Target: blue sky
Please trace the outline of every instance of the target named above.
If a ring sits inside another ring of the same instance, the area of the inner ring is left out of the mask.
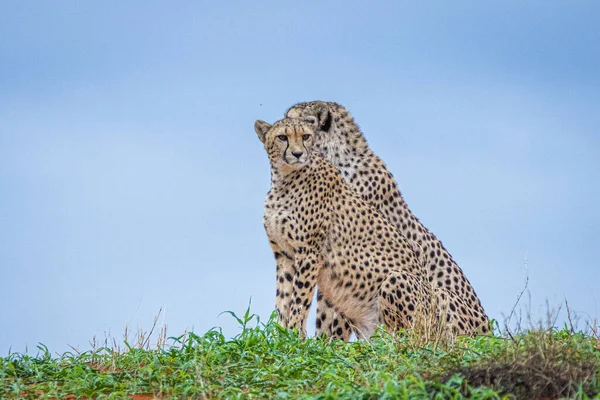
[[[218,314],[227,309],[242,313],[252,296],[252,310],[266,318],[274,305],[274,263],[262,225],[263,202],[270,183],[267,157],[252,128],[255,120],[277,121],[293,103],[318,99],[340,102],[351,111],[373,148],[392,170],[411,209],[444,243],[469,277],[490,316],[502,320],[511,310],[528,274],[532,313],[536,319],[545,315],[545,300],[555,309],[566,299],[583,320],[600,315],[599,212],[600,131],[600,33],[597,2],[529,2],[477,3],[319,1],[289,2],[31,2],[9,1],[0,4],[0,323],[0,354],[34,348],[39,341],[60,352],[72,345],[86,350],[93,335],[120,337],[124,327],[148,329],[159,308],[172,336],[191,328],[200,333],[220,325],[229,336],[238,330],[233,319]]]

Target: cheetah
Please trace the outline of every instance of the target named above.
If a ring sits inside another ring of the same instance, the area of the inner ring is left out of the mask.
[[[254,128],[266,151],[271,165],[271,187],[265,202],[264,224],[277,265],[276,306],[282,326],[298,329],[301,335],[306,336],[306,322],[316,285],[332,310],[344,315],[347,332],[353,326],[359,337],[368,339],[380,323],[393,330],[410,326],[417,312],[434,313],[442,319],[441,310],[430,307],[435,295],[409,241],[401,235],[393,225],[350,188],[338,170],[313,149],[318,118],[308,116],[301,119],[286,118],[271,125],[263,121],[256,121]],[[446,322],[455,330],[469,322],[459,312],[444,309]]]
[[[332,102],[314,101],[294,105],[286,111],[285,118],[303,118],[311,116],[317,118],[317,130],[313,140],[313,148],[340,171],[348,185],[365,201],[375,208],[391,223],[398,229],[399,233],[415,244],[416,252],[427,275],[427,279],[434,287],[446,289],[443,293],[448,293],[448,302],[452,312],[457,311],[465,316],[467,326],[458,326],[461,332],[485,334],[489,333],[489,321],[479,299],[467,278],[440,240],[424,226],[410,210],[403,198],[392,175],[383,162],[370,148],[363,134],[351,115],[342,105]],[[334,338],[347,340],[351,333],[348,324],[343,324],[328,304],[327,299],[319,292],[317,296],[317,333]]]

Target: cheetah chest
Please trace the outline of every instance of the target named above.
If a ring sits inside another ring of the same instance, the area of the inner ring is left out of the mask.
[[[268,237],[271,242],[278,245],[281,249],[289,254],[293,254],[294,242],[292,234],[290,227],[294,217],[290,211],[287,202],[276,200],[281,197],[277,190],[271,190],[268,195],[265,205],[263,222]]]

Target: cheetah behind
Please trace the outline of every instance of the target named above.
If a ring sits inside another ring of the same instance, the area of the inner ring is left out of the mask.
[[[309,116],[317,118],[317,129],[314,140],[314,149],[339,170],[347,183],[361,198],[374,207],[406,237],[413,243],[429,282],[436,288],[444,289],[449,295],[449,307],[465,316],[466,326],[458,326],[463,333],[489,333],[489,322],[479,299],[467,278],[440,241],[411,212],[403,198],[392,175],[383,162],[370,148],[364,136],[352,117],[343,106],[332,102],[315,101],[294,105],[284,115],[290,118],[303,118]],[[317,332],[338,338],[346,339],[351,334],[326,303],[326,298],[318,296]],[[336,326],[344,326],[344,330],[340,331]]]

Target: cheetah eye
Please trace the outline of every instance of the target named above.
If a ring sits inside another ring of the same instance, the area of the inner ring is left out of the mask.
[[[309,139],[310,139],[310,135],[308,134],[304,134],[302,137],[303,140],[305,141]]]
[[[284,142],[286,142],[288,139],[286,135],[280,135],[279,134],[278,139]]]

